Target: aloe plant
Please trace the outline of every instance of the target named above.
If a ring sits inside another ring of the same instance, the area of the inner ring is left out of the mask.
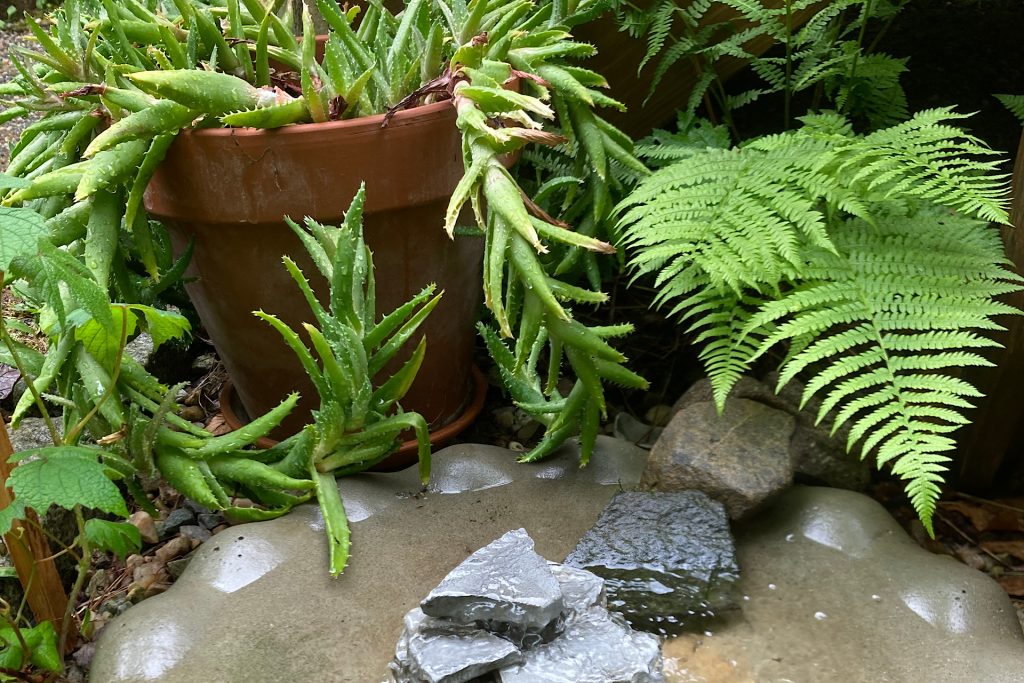
[[[156,4],[104,2],[97,16],[86,16],[81,0],[66,0],[49,30],[30,24],[43,51],[14,51],[20,77],[0,90],[8,105],[4,118],[42,110],[47,115],[15,145],[8,174],[20,180],[4,196],[4,205],[32,207],[44,217],[54,242],[84,244],[84,261],[101,285],[111,284],[125,300],[161,289],[177,269],[163,257],[161,228],[147,219],[141,205],[143,190],[178,129],[214,125],[270,127],[392,112],[426,101],[448,99],[457,110],[467,172],[455,191],[444,227],[451,232],[462,205],[469,201],[486,242],[482,289],[496,325],[484,333],[512,397],[548,427],[543,439],[524,459],[542,458],[571,436],[581,435],[582,461],[588,460],[605,407],[603,381],[644,388],[645,381],[622,366],[625,359],[606,339],[629,332],[630,327],[588,328],[573,317],[571,307],[605,302],[592,255],[616,251],[600,234],[608,221],[618,175],[645,176],[646,168],[633,157],[631,140],[597,115],[597,106],[622,107],[604,93],[605,79],[574,62],[593,53],[593,47],[573,41],[568,29],[604,11],[605,0],[577,3],[545,0],[409,0],[396,15],[374,0],[360,17],[356,7],[344,12],[329,0],[315,2],[330,28],[322,61],[317,62],[308,6],[303,11],[304,39],[292,36],[287,20],[257,0],[229,0],[222,6],[185,0]],[[531,143],[545,147],[552,178],[542,175],[539,192],[550,211],[530,199],[499,160]],[[556,389],[565,359],[577,380],[565,397]],[[573,279],[582,263],[591,288],[578,287]],[[514,339],[510,350],[501,339]]]

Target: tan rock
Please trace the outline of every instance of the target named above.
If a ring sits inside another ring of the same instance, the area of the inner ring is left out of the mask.
[[[129,519],[129,522],[136,527],[139,531],[143,541],[150,544],[156,544],[159,540],[159,536],[153,518],[146,512],[141,510],[132,514]]]
[[[177,536],[169,541],[156,551],[155,555],[158,561],[162,563],[166,563],[190,551],[192,547],[190,539],[181,536]]]

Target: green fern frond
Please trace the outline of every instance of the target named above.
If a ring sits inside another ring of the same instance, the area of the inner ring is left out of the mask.
[[[919,112],[905,122],[837,146],[838,173],[849,173],[848,185],[863,184],[867,190],[879,192],[883,198],[906,197],[925,200],[994,222],[1007,223],[1008,190],[1006,176],[994,173],[1000,166],[1001,160],[991,158],[1001,155],[951,123],[968,117],[945,107]]]
[[[856,64],[855,70],[850,77],[836,78],[830,86],[835,94],[836,106],[859,120],[865,121],[872,130],[894,125],[908,118],[908,107],[906,95],[899,81],[900,77],[906,70],[906,60],[892,57],[883,53],[861,55]]]
[[[894,473],[907,481],[907,491],[921,519],[929,528],[948,454],[955,444],[947,434],[968,421],[962,413],[980,393],[956,376],[956,369],[971,365],[990,365],[976,350],[998,345],[977,331],[1002,329],[994,317],[1019,311],[996,300],[998,296],[1021,289],[1022,278],[1006,269],[997,232],[982,222],[930,209],[911,215],[881,217],[874,227],[856,218],[843,223],[833,234],[837,253],[818,250],[810,254],[799,284],[752,315],[745,328],[756,335],[771,324],[775,330],[762,340],[749,362],[776,345],[802,337],[814,340],[782,365],[780,387],[807,368],[817,371],[804,390],[803,403],[824,392],[817,420],[835,409],[834,430],[849,422],[848,448],[859,444],[862,457],[874,451],[879,466],[892,461]]]
[[[1008,109],[1014,114],[1020,122],[1024,125],[1024,95],[1018,95],[998,94],[994,96]]]

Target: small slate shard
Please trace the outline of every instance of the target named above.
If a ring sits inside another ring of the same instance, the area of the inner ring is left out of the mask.
[[[732,538],[723,506],[698,491],[678,492],[619,492],[602,512],[594,527],[587,532],[564,564],[585,569],[604,579],[609,609],[623,615],[634,628],[660,633],[675,633],[698,624],[704,619],[737,606],[733,589],[739,573]]]
[[[421,603],[422,610],[427,615],[466,625],[476,625],[520,644],[538,639],[545,641],[557,635],[564,606],[559,584],[548,567],[547,561],[534,551],[534,543],[523,528],[508,533],[473,554],[451,572]]]
[[[563,598],[567,615],[582,613],[587,611],[593,607],[605,607],[606,599],[603,580],[592,572],[548,561],[548,567],[558,582]]]
[[[618,616],[596,607],[574,616],[567,621],[564,632],[556,639],[524,653],[525,660],[520,664],[499,671],[498,680],[503,683],[661,683],[663,679],[659,637],[634,631]]]
[[[419,608],[409,611],[404,620],[404,629],[396,648],[396,658],[389,666],[396,683],[466,683],[485,673],[522,662],[522,656],[518,648],[505,639],[474,627],[455,625],[449,622],[429,617]]]

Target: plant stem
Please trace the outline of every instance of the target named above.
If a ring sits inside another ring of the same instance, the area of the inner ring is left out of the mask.
[[[81,554],[79,558],[77,575],[69,595],[64,615],[59,644],[59,652],[64,653],[71,624],[77,597],[81,591],[88,571],[91,554],[91,549],[85,533],[85,521],[81,504],[75,504],[74,512],[78,530],[78,539],[81,545]]]

